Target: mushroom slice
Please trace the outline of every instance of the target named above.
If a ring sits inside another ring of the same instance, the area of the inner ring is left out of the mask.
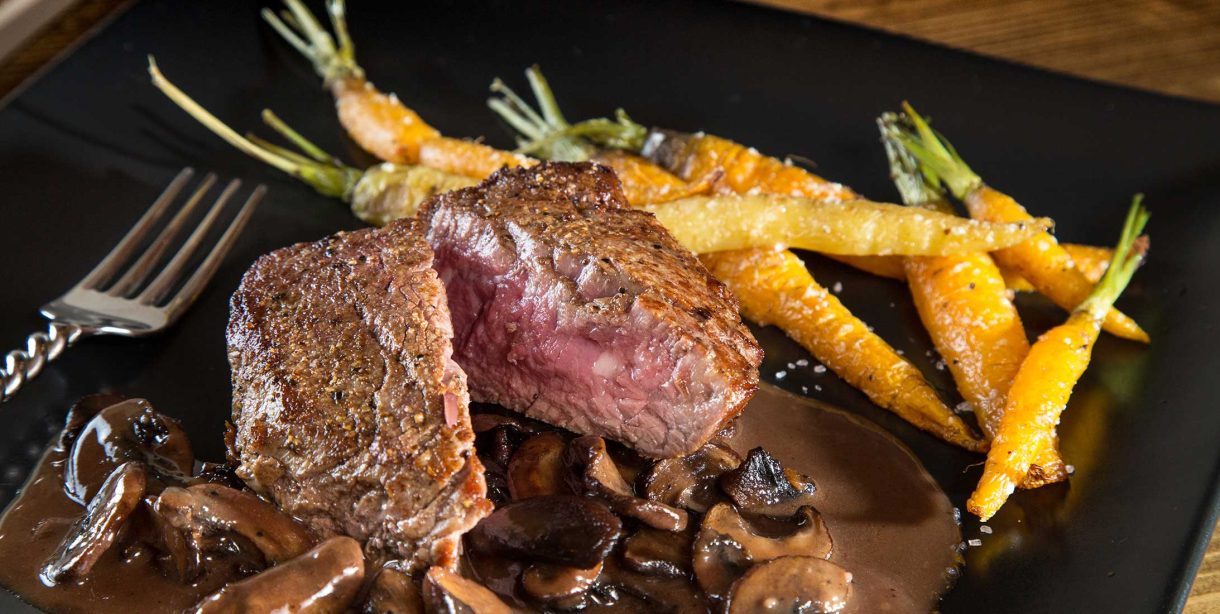
[[[747,513],[776,516],[789,516],[803,506],[812,506],[814,502],[815,485],[809,478],[791,470],[785,469],[781,463],[760,446],[751,450],[742,464],[735,469],[724,474],[720,479],[720,486],[738,508]]]
[[[102,483],[117,466],[129,461],[141,461],[146,465],[150,478],[145,488],[155,494],[159,489],[160,480],[181,483],[191,476],[194,466],[194,457],[189,439],[176,421],[156,411],[143,399],[132,399],[104,408],[86,424],[72,443],[64,471],[65,492],[73,500],[84,505],[98,492]]]
[[[65,425],[60,434],[57,445],[64,450],[68,450],[87,423],[102,410],[125,401],[123,396],[111,393],[94,393],[81,398],[72,405],[65,417]]]
[[[523,572],[521,581],[523,590],[532,598],[545,603],[560,601],[581,595],[596,583],[604,565],[600,562],[591,568],[584,569],[543,564],[532,565]]]
[[[50,559],[40,571],[40,580],[49,585],[83,579],[103,554],[115,543],[128,520],[141,504],[146,486],[146,470],[141,462],[127,462],[116,468],[102,484],[101,489],[90,502],[83,517],[74,525]]]
[[[513,610],[496,596],[493,592],[476,582],[463,577],[442,567],[434,566],[427,571],[423,584],[423,593],[426,611],[436,614],[512,614]]]
[[[315,614],[324,614],[346,612],[355,600],[363,581],[365,564],[360,544],[349,536],[333,537],[295,558],[238,582],[231,583],[199,602],[193,611],[197,614],[206,614],[234,612],[309,612]]]
[[[565,464],[569,467],[569,484],[578,492],[599,496],[605,499],[616,513],[636,519],[653,528],[670,531],[681,531],[686,528],[688,520],[686,511],[658,502],[636,497],[631,486],[627,483],[610,457],[604,439],[596,436],[581,436],[569,442],[565,454]]]
[[[565,438],[559,432],[547,431],[533,436],[518,447],[508,464],[508,489],[513,500],[520,500],[538,496],[567,494],[571,492],[564,480],[563,456],[566,445]]]
[[[171,487],[164,490],[154,503],[153,510],[169,526],[185,535],[191,544],[202,544],[209,535],[228,532],[236,533],[250,542],[261,552],[268,563],[274,564],[293,559],[314,545],[315,539],[302,525],[273,505],[250,493],[215,484],[200,484],[186,488]]]
[[[621,532],[621,520],[603,503],[594,499],[569,495],[555,495],[530,498],[503,506],[481,521],[467,535],[467,543],[472,550],[510,558],[587,569],[602,561],[615,545]]]
[[[852,574],[835,564],[816,557],[790,556],[774,559],[755,566],[745,573],[734,585],[728,603],[728,614],[746,614],[756,612],[805,612],[818,614],[840,612],[847,606],[852,594]]]
[[[795,515],[787,519],[759,519],[779,526],[765,532],[745,519],[729,504],[721,503],[710,509],[704,519],[693,547],[693,567],[700,585],[714,598],[723,598],[731,583],[752,564],[784,556],[808,556],[825,559],[830,557],[833,545],[829,532],[817,512],[808,506],[800,508]]]
[[[721,475],[738,467],[743,461],[738,454],[721,441],[711,441],[692,454],[658,461],[651,466],[643,478],[643,491],[648,499],[702,513],[715,503],[720,494],[717,482]]]
[[[644,527],[637,531],[625,540],[622,556],[624,565],[634,571],[645,574],[674,577],[685,576],[690,573],[691,550],[694,536],[689,531],[671,532]]]
[[[407,574],[390,567],[383,567],[378,573],[371,586],[367,597],[361,611],[366,614],[423,614],[424,610],[421,594],[415,582]]]

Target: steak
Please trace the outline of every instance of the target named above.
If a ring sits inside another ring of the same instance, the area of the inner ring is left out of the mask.
[[[433,256],[415,220],[403,220],[382,228],[336,234],[313,243],[290,246],[261,257],[246,274],[232,299],[227,338],[234,393],[230,454],[239,461],[238,474],[255,490],[267,496],[322,537],[344,534],[364,541],[370,556],[404,559],[410,569],[455,564],[460,535],[490,512],[481,465],[474,454],[465,373],[452,359],[452,330],[443,288],[431,266]]]
[[[628,207],[617,177],[608,168],[588,163],[546,163],[534,167],[499,170],[480,185],[438,195],[425,204],[419,218],[428,225],[427,238],[435,253],[434,265],[445,285],[455,332],[455,357],[470,376],[470,392],[474,400],[495,403],[576,432],[614,438],[651,457],[666,457],[692,452],[742,409],[757,388],[761,349],[739,317],[735,298],[648,213]]]

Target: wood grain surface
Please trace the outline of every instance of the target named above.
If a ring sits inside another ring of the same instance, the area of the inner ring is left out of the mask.
[[[903,34],[975,52],[1085,77],[1154,91],[1220,103],[1220,0],[753,0],[757,2]],[[4,96],[127,2],[123,0],[85,0],[49,25],[0,65],[0,96]],[[1185,610],[1188,614],[1220,614],[1220,538],[1213,538]]]

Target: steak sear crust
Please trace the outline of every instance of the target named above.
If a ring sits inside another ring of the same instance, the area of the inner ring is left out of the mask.
[[[294,245],[262,256],[245,275],[232,299],[227,338],[234,390],[232,456],[239,460],[238,474],[255,490],[267,496],[322,537],[343,534],[362,540],[370,557],[403,559],[410,570],[456,563],[460,536],[490,512],[481,463],[474,454],[465,373],[452,359],[452,328],[443,288],[432,268],[432,254],[415,220],[403,220],[382,228],[339,233],[313,243]]]
[[[500,170],[478,186],[441,194],[427,202],[420,214],[435,254],[434,265],[446,287],[455,333],[455,357],[470,376],[470,391],[476,401],[495,403],[576,432],[614,438],[651,457],[667,457],[693,452],[742,409],[757,388],[761,349],[739,317],[735,297],[648,213],[629,208],[617,177],[607,167],[586,163],[546,163],[533,167]]]

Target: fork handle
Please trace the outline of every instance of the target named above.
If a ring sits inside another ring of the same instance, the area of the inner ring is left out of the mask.
[[[46,332],[35,332],[27,337],[25,350],[13,350],[6,355],[3,368],[0,368],[0,403],[7,401],[20,389],[25,382],[36,377],[47,363],[59,357],[65,349],[75,343],[81,337],[82,329],[76,325],[56,322],[51,322]]]

